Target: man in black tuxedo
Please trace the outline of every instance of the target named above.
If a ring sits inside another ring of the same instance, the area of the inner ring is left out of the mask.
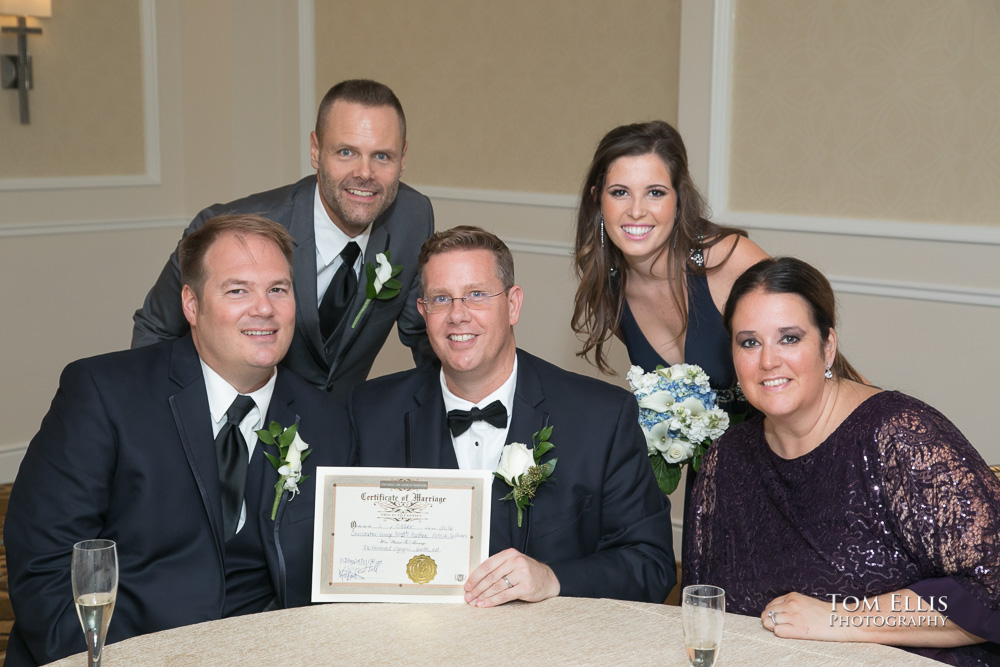
[[[438,362],[367,382],[353,392],[348,406],[362,466],[482,469],[496,470],[505,443],[531,444],[533,434],[552,426],[551,441],[556,447],[542,460],[559,457],[553,477],[540,484],[520,527],[514,500],[501,500],[511,489],[501,479],[494,479],[489,558],[472,572],[466,586],[466,602],[484,608],[516,599],[538,601],[558,595],[614,598],[662,602],[676,581],[668,502],[658,489],[647,455],[635,399],[628,392],[600,381],[569,373],[516,348],[513,327],[517,323],[524,293],[514,282],[512,254],[499,238],[476,227],[459,227],[433,235],[423,246],[419,262],[422,296],[418,303]]]
[[[311,133],[311,159],[317,174],[284,187],[204,209],[184,232],[187,236],[217,214],[254,213],[283,225],[294,237],[294,279],[297,309],[296,332],[283,364],[313,384],[342,397],[367,376],[393,325],[418,364],[433,357],[415,304],[418,291],[416,264],[420,246],[433,232],[433,213],[429,199],[398,181],[404,168],[407,145],[405,117],[399,100],[387,86],[370,80],[347,80],[331,88],[320,104],[315,132]],[[189,328],[179,305],[182,285],[175,251],[134,317],[132,348],[182,336]],[[388,252],[391,265],[401,266],[399,294],[390,299],[375,299],[361,314],[366,297],[366,265],[377,266],[377,255]]]
[[[66,366],[50,410],[28,448],[12,490],[5,528],[10,596],[16,617],[7,650],[6,665],[43,664],[86,649],[75,610],[70,578],[72,545],[84,539],[107,538],[117,542],[120,583],[107,641],[229,616],[303,605],[310,602],[314,479],[298,482],[298,497],[283,489],[274,520],[271,516],[279,477],[261,450],[277,455],[277,448],[259,443],[255,431],[275,421],[286,428],[298,423],[298,434],[313,450],[302,464],[302,474],[311,475],[317,465],[350,465],[354,458],[348,436],[349,423],[342,404],[286,369],[275,369],[292,339],[295,318],[291,276],[292,238],[282,226],[255,216],[224,216],[209,221],[179,245],[183,309],[191,330],[184,338],[81,360]]]

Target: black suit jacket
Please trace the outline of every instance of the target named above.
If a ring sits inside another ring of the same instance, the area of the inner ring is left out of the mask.
[[[543,460],[559,457],[553,476],[539,487],[519,529],[515,502],[501,500],[511,488],[502,481],[494,479],[490,545],[490,554],[512,547],[550,566],[560,581],[561,596],[602,597],[662,602],[676,582],[669,503],[657,486],[647,455],[645,440],[638,423],[638,406],[632,394],[604,382],[570,373],[518,349],[518,374],[507,442],[532,443],[532,435],[546,426],[554,427],[550,441],[556,446]],[[457,468],[457,460],[447,427],[437,362],[370,381],[355,389],[349,401],[349,412],[362,466]]]
[[[9,574],[9,591],[16,618],[7,651],[6,665],[46,663],[86,649],[74,606],[70,574],[72,544],[97,537],[116,540],[119,560],[119,590],[107,642],[222,617],[225,594],[223,523],[213,434],[203,373],[190,335],[178,340],[73,362],[64,370],[57,393],[39,431],[30,444],[12,490],[4,532]],[[305,481],[293,502],[285,492],[274,523],[269,519],[278,473],[265,460],[263,478],[247,482],[261,485],[261,513],[246,518],[259,524],[271,578],[281,607],[302,606],[310,601],[315,476]],[[299,422],[299,433],[314,451],[304,462],[304,474],[312,475],[316,465],[349,465],[352,461],[347,417],[341,403],[286,370],[279,370],[265,423],[275,420],[287,427]]]
[[[389,250],[391,264],[404,266],[398,277],[404,288],[395,298],[371,302],[354,330],[350,326],[365,300],[366,277],[362,270],[357,292],[345,320],[326,342],[322,338],[318,314],[316,276],[316,251],[313,214],[316,176],[309,176],[291,185],[224,204],[216,204],[200,212],[185,231],[184,236],[200,228],[214,216],[231,213],[255,213],[284,226],[294,238],[294,289],[296,301],[296,324],[294,338],[288,353],[281,363],[311,383],[344,398],[352,387],[364,381],[395,323],[401,343],[411,347],[416,364],[435,358],[426,337],[425,323],[415,307],[419,289],[417,261],[421,245],[433,232],[433,212],[429,199],[404,184],[400,184],[396,201],[373,223],[365,257],[365,263],[372,263],[376,254]],[[188,332],[188,324],[182,312],[179,266],[175,250],[146,298],[142,308],[134,313],[133,348],[179,337]]]

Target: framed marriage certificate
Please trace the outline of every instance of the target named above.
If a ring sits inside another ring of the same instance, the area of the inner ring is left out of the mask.
[[[312,602],[464,602],[464,584],[471,572],[488,556],[493,473],[486,470],[451,470],[404,468],[317,467]]]

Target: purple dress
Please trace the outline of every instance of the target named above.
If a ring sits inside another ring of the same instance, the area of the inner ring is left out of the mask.
[[[868,398],[817,448],[793,460],[781,459],[766,443],[760,414],[727,432],[704,458],[688,511],[683,564],[685,584],[704,583],[722,586],[727,591],[727,611],[758,616],[772,599],[793,591],[828,602],[830,595],[869,597],[909,588],[925,599],[948,596],[947,616],[960,627],[991,642],[1000,642],[1000,484],[978,453],[952,423],[935,409],[902,393],[885,391]],[[957,650],[964,655],[982,654],[988,664],[1000,664],[1000,646],[989,644]],[[954,660],[956,651],[930,650],[931,658]]]

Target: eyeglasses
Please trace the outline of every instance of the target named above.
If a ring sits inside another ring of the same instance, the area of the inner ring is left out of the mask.
[[[452,297],[445,295],[438,295],[420,299],[426,312],[431,313],[439,312],[449,309],[454,301],[462,301],[470,309],[476,310],[485,309],[489,307],[491,299],[506,293],[508,289],[505,289],[494,294],[478,290],[472,291],[461,297]]]

